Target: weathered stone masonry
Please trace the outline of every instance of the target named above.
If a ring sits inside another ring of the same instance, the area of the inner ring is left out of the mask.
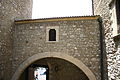
[[[12,58],[11,60],[12,52],[12,29],[14,24],[14,20],[17,19],[17,20],[20,19],[27,19],[31,18],[32,10],[32,0],[0,0],[0,80],[10,80],[11,76],[10,77],[12,68],[11,65]]]
[[[120,78],[120,67],[119,69],[120,64],[119,66],[120,62],[118,61],[120,61],[120,57],[119,42],[119,33],[117,36],[113,37],[113,33],[111,32],[113,32],[113,28],[111,27],[112,21],[110,20],[111,16],[110,9],[110,4],[115,1],[119,1],[117,0],[93,0],[94,4],[94,14],[96,15],[100,15],[102,17],[104,29],[105,30],[104,32],[105,38],[106,48],[107,56],[108,72],[109,80],[119,80]]]
[[[72,59],[76,59],[84,64],[87,68],[86,70],[90,70],[95,76],[95,78],[90,78],[92,77],[88,75],[90,79],[100,80],[102,79],[101,74],[103,65],[101,64],[103,61],[106,62],[106,60],[102,60],[102,56],[105,55],[104,50],[105,49],[101,50],[102,48],[100,44],[103,37],[104,36],[99,36],[101,35],[100,31],[101,26],[99,25],[101,24],[98,20],[98,16],[80,17],[66,18],[48,19],[28,20],[22,20],[25,19],[29,19],[31,18],[32,10],[32,0],[0,0],[0,80],[9,80],[14,77],[14,78],[20,76],[20,74],[14,76],[15,73],[22,73],[24,69],[20,67],[23,66],[27,67],[28,65],[29,64],[21,65],[25,62],[33,57],[32,59],[37,55],[38,57],[43,55],[45,53],[47,54],[46,55],[54,53],[61,55],[64,53],[65,54],[71,57],[72,57],[71,62],[76,62],[76,61]],[[58,27],[59,33],[58,38],[59,38],[58,42],[50,42],[46,41],[47,36],[46,35],[47,33],[46,28],[48,27]],[[21,20],[19,21],[14,21],[16,20]],[[64,58],[66,57],[68,56],[64,56]]]
[[[101,28],[97,15],[96,17],[92,16],[94,17],[86,17],[68,18],[52,19],[34,20],[16,21],[13,35],[13,57],[12,66],[13,64],[13,70],[12,72],[14,73],[21,63],[25,61],[28,58],[36,54],[41,53],[48,52],[52,53],[53,52],[57,52],[64,53],[73,57],[77,59],[82,61],[94,74],[96,76],[96,80],[100,80],[101,78],[101,58],[100,39],[100,26]],[[57,42],[50,42],[46,41],[46,37],[47,32],[46,31],[47,27],[59,27],[59,37],[58,35],[59,41]]]

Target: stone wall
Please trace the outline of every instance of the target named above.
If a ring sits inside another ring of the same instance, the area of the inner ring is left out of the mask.
[[[14,24],[14,20],[18,19],[22,19],[31,18],[32,4],[32,0],[0,0],[0,80],[8,80],[10,79],[10,75],[12,74],[10,74],[12,69],[11,68],[11,64],[12,58],[11,60],[12,50],[12,29]]]
[[[115,80],[119,80],[120,78],[120,71],[119,73],[120,69],[119,66],[120,62],[119,61],[118,56],[120,56],[119,49],[120,48],[116,47],[116,45],[113,39],[115,37],[112,37],[113,33],[112,35],[112,30],[113,30],[111,26],[111,24],[110,17],[111,17],[109,4],[110,4],[112,0],[93,0],[94,4],[93,2],[94,6],[94,14],[97,15],[101,15],[102,19],[103,19],[104,33],[105,37],[106,49],[107,54],[108,68],[108,72],[109,80],[112,80],[110,79]]]
[[[98,22],[98,18],[94,19],[89,18],[85,17],[86,19],[83,17],[80,17],[80,20],[68,18],[68,20],[63,20],[66,18],[61,19],[60,21],[56,19],[57,20],[52,19],[48,19],[49,21],[46,21],[47,19],[39,20],[33,20],[33,23],[32,20],[24,21],[17,21],[14,30],[14,35],[13,33],[14,38],[13,43],[13,58],[12,67],[13,69],[12,74],[14,74],[14,73],[21,63],[22,63],[27,59],[32,56],[39,53],[48,52],[58,52],[67,54],[82,61],[94,74],[95,75],[97,80],[101,80],[101,56],[100,35],[100,23]],[[52,42],[46,41],[47,35],[47,30],[46,32],[47,27],[51,27],[53,28],[59,27],[59,36],[58,34],[59,41],[57,42]],[[93,16],[92,18],[94,18]]]

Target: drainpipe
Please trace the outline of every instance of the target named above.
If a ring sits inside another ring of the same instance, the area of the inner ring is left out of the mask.
[[[101,68],[101,80],[108,80],[108,76],[107,63],[107,59],[106,52],[105,43],[104,30],[102,22],[102,18],[100,16],[98,20],[99,24],[100,36],[100,46],[101,54],[100,52],[101,56],[101,66],[100,64]]]
[[[94,15],[94,1],[92,0],[92,15]]]

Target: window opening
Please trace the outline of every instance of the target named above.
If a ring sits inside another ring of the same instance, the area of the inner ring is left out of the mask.
[[[49,32],[49,41],[56,41],[56,30],[54,29],[50,29]]]
[[[118,31],[117,25],[117,21],[116,8],[116,3],[117,2],[113,1],[110,3],[110,7],[111,19],[110,17],[111,21],[112,33],[112,35],[113,37],[117,35],[118,33],[117,29]]]
[[[120,33],[120,0],[116,0],[116,9],[117,21],[118,33]]]
[[[120,0],[112,0],[112,1],[109,6],[110,6],[111,18],[111,23],[112,21],[111,26],[113,30],[112,34],[113,32],[113,36],[115,36],[119,34],[120,32]]]

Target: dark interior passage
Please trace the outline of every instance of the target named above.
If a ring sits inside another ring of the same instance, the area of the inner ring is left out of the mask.
[[[71,63],[65,60],[57,58],[43,58],[45,59],[41,59],[33,63],[27,68],[26,69],[22,74],[19,80],[27,80],[25,79],[32,80],[38,80],[40,79],[35,79],[34,73],[37,67],[38,69],[38,67],[41,68],[38,66],[42,66],[44,68],[43,70],[47,69],[46,70],[46,71],[43,72],[45,73],[44,77],[46,74],[46,80],[89,80],[88,78],[83,71],[78,68],[78,67]],[[45,78],[43,79],[45,80]]]

